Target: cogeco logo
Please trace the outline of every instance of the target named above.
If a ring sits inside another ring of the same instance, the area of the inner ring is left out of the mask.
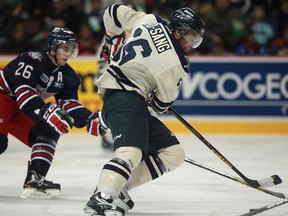
[[[194,72],[192,75],[187,73],[187,77],[183,80],[182,87],[182,95],[183,99],[190,99],[198,91],[202,98],[209,99],[209,100],[222,99],[233,100],[241,98],[252,100],[261,100],[259,99],[268,100],[283,100],[288,99],[288,74],[274,73],[265,73],[253,72],[242,75],[232,72],[226,72],[221,74],[214,72]]]

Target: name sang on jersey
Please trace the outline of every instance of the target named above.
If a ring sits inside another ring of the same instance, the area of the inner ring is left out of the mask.
[[[171,47],[171,46],[162,26],[158,23],[148,23],[150,24],[145,24],[144,26],[148,31],[155,46],[158,52],[158,53],[162,53],[172,48]]]

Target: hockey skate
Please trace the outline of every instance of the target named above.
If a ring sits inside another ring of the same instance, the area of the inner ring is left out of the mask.
[[[125,186],[120,193],[118,197],[115,201],[116,209],[117,209],[123,213],[123,215],[125,214],[134,207],[134,203],[131,198],[129,194],[128,195],[128,190],[127,186]]]
[[[115,207],[112,196],[106,193],[101,192],[97,192],[93,194],[87,204],[85,205],[84,210],[84,215],[87,216],[124,216],[121,211],[118,211]]]
[[[50,181],[45,180],[45,177],[37,173],[33,170],[31,170],[30,162],[28,162],[28,169],[26,178],[23,186],[24,190],[23,194],[22,194],[21,198],[40,197],[46,198],[55,197],[59,196],[60,192],[61,189],[60,184],[54,183]]]

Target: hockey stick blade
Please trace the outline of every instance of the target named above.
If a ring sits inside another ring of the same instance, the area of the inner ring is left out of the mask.
[[[274,208],[282,205],[288,203],[288,199],[286,198],[287,199],[283,199],[283,200],[272,203],[257,209],[249,209],[251,210],[247,213],[240,215],[241,216],[252,216],[260,213]]]
[[[229,167],[235,172],[245,181],[251,186],[255,188],[262,187],[267,188],[265,187],[270,187],[282,183],[281,179],[278,175],[274,175],[270,177],[266,178],[262,180],[254,180],[250,179],[247,177],[234,166],[226,157],[222,154],[208,141],[194,128],[180,115],[171,107],[170,106],[169,111],[172,112],[175,117],[189,130],[204,144],[217,156]]]
[[[269,187],[274,185],[278,185],[278,184],[282,183],[282,179],[277,175],[274,175],[272,176],[262,180],[258,180],[258,184],[259,183],[261,187]]]
[[[272,191],[262,187],[258,187],[256,188],[250,185],[246,182],[243,180],[239,178],[223,172],[203,164],[191,159],[187,158],[185,158],[185,162],[199,167],[208,171],[212,172],[221,176],[229,179],[242,184],[244,185],[263,192],[276,197],[281,198],[283,199],[288,198],[288,193],[284,193]]]

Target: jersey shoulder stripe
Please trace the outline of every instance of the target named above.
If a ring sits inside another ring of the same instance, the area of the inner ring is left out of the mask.
[[[122,26],[117,16],[117,9],[118,9],[120,5],[116,4],[115,4],[111,6],[110,6],[108,10],[109,12],[110,17],[111,17],[115,24],[118,28],[122,28]]]
[[[82,106],[79,101],[74,99],[67,99],[63,100],[61,98],[58,102],[60,106],[60,108],[66,110],[68,113],[74,110],[78,109],[83,108],[83,104]]]

